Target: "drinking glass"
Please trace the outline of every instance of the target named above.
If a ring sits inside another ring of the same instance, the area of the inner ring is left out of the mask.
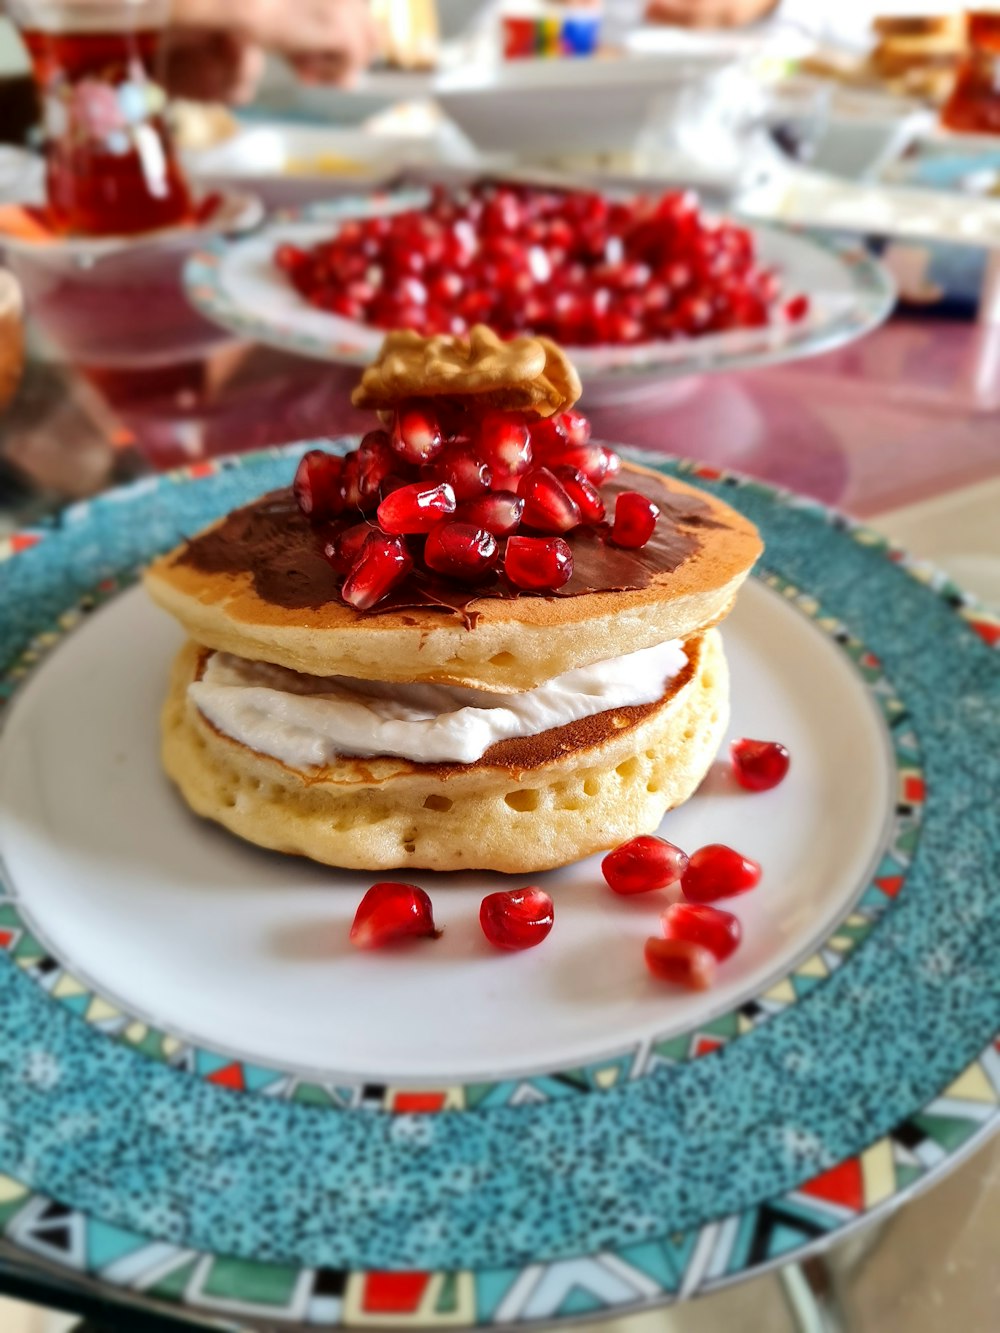
[[[190,221],[192,206],[188,188],[173,148],[166,120],[166,96],[160,80],[163,35],[170,0],[9,0],[9,9],[29,51],[42,106],[46,148],[46,179],[50,225],[60,232],[88,236],[130,235],[178,225]]]

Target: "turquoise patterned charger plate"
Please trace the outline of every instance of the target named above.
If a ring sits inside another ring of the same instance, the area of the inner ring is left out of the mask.
[[[11,1243],[140,1297],[208,1315],[330,1326],[523,1324],[626,1311],[707,1291],[822,1245],[897,1203],[979,1142],[1000,1120],[1000,920],[990,897],[1000,869],[998,623],[939,576],[820,506],[701,466],[642,460],[724,495],[762,527],[767,554],[724,631],[733,678],[733,733],[781,737],[794,753],[790,779],[764,796],[736,792],[720,770],[663,827],[682,845],[729,841],[765,864],[761,888],[738,903],[745,943],[706,996],[659,989],[642,972],[641,941],[656,925],[656,906],[611,900],[592,860],[543,878],[556,899],[557,925],[545,947],[517,957],[489,955],[478,940],[474,911],[500,877],[414,875],[432,892],[444,939],[403,956],[352,956],[343,934],[367,880],[256,851],[197,821],[180,806],[156,763],[156,714],[178,633],[133,584],[147,559],[227,509],[289,479],[299,447],[207,463],[102,496],[0,546],[0,684],[7,701],[0,761],[0,1225]]]
[[[810,316],[798,323],[709,335],[683,341],[570,348],[589,395],[606,393],[609,386],[655,376],[655,380],[720,370],[735,370],[815,355],[854,340],[881,324],[891,312],[896,295],[892,277],[864,248],[845,248],[816,235],[775,227],[754,220],[744,222],[754,236],[760,261],[779,270],[788,293],[808,293],[811,303]],[[184,276],[186,296],[202,315],[243,337],[298,354],[338,363],[364,365],[374,360],[385,331],[319,309],[306,302],[273,263],[274,250],[282,242],[307,247],[328,238],[344,220],[390,213],[423,206],[429,194],[423,189],[339,198],[283,214],[250,237],[214,241],[187,260]]]

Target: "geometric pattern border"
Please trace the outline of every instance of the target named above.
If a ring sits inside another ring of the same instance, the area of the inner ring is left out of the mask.
[[[230,1053],[198,1045],[137,1017],[75,975],[33,931],[0,867],[0,950],[6,950],[23,973],[81,1019],[143,1055],[224,1088],[338,1110],[391,1112],[407,1114],[467,1111],[542,1102],[605,1091],[626,1081],[645,1077],[664,1065],[705,1057],[786,1010],[830,976],[867,937],[905,887],[906,872],[916,849],[926,794],[918,740],[904,706],[875,655],[839,621],[825,614],[815,598],[793,587],[778,574],[764,571],[756,575],[838,644],[863,679],[887,727],[895,766],[896,795],[889,835],[876,871],[851,911],[815,952],[757,996],[687,1033],[636,1044],[586,1065],[499,1081],[414,1088],[360,1080],[345,1074],[318,1081],[275,1067],[251,1063]],[[139,569],[121,578],[105,580],[47,631],[37,636],[0,680],[0,705],[52,648],[94,608],[137,580]],[[220,465],[212,461],[173,476],[178,479],[211,475]],[[697,475],[717,477],[714,470],[702,469]]]
[[[519,1326],[591,1315],[614,1316],[707,1293],[827,1245],[927,1183],[937,1168],[968,1153],[1000,1126],[1000,1043],[998,1039],[927,1105],[874,1144],[789,1191],[738,1214],[662,1240],[519,1269],[446,1272],[364,1271],[300,1268],[213,1255],[149,1239],[88,1217],[29,1189],[11,1177],[0,1175],[0,1235],[29,1254],[98,1279],[132,1295],[216,1317],[287,1321],[322,1328],[463,1328],[513,1324]]]
[[[97,1278],[126,1292],[214,1317],[294,1321],[317,1327],[432,1327],[535,1323],[594,1314],[614,1315],[707,1292],[774,1264],[789,1262],[844,1235],[930,1181],[938,1171],[958,1161],[1000,1126],[1000,1042],[997,1038],[941,1092],[860,1153],[829,1165],[792,1190],[697,1228],[654,1241],[617,1247],[594,1255],[516,1269],[449,1272],[367,1272],[281,1266],[185,1249],[113,1226],[32,1191],[12,1176],[0,1175],[0,1235],[27,1252]],[[815,503],[778,492],[785,504],[806,508],[859,543],[907,566],[910,574],[934,590],[987,646],[1000,649],[1000,618],[986,613],[931,566],[911,562],[882,538]],[[774,496],[776,489],[696,465],[671,463],[672,470]],[[37,528],[0,543],[0,561],[45,540],[46,528]],[[149,483],[157,486],[242,465],[239,458],[205,464]],[[37,660],[70,624],[38,639],[31,648]],[[96,600],[115,594],[118,583],[97,587]],[[17,682],[8,676],[0,684],[0,700]],[[22,659],[17,668],[23,675],[34,663]],[[882,891],[890,901],[901,885]]]

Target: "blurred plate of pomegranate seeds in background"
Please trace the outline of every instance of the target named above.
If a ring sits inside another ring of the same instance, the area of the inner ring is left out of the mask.
[[[739,918],[743,940],[705,992],[675,987],[650,975],[642,959],[671,891],[621,898],[604,884],[598,857],[534,878],[554,904],[554,927],[537,947],[513,953],[492,948],[478,924],[485,895],[526,886],[498,875],[399,873],[430,895],[440,936],[398,951],[353,949],[349,926],[373,878],[263,853],[191,817],[159,770],[156,716],[176,630],[133,585],[144,562],[231,507],[290,480],[305,446],[199,464],[69,508],[58,525],[21,533],[0,549],[0,680],[9,699],[0,747],[0,1227],[7,1242],[158,1304],[211,1318],[319,1327],[391,1319],[394,1327],[530,1326],[673,1301],[803,1255],[905,1201],[1000,1125],[1000,918],[995,909],[1000,763],[1000,624],[946,579],[817,504],[695,465],[640,459],[723,495],[761,526],[768,553],[724,630],[733,679],[731,737],[781,739],[792,755],[788,778],[766,793],[746,792],[721,765],[689,804],[665,817],[662,835],[687,851],[721,841],[763,865],[761,884],[721,905]]]
[[[438,205],[430,190],[419,189],[339,199],[283,215],[245,240],[215,242],[190,258],[185,269],[185,291],[200,313],[242,337],[318,359],[361,365],[373,360],[388,327],[418,325],[427,314],[435,331],[458,316],[455,332],[472,322],[494,323],[500,332],[531,331],[532,302],[553,302],[538,310],[541,328],[566,346],[584,381],[586,402],[612,398],[682,377],[777,363],[818,354],[859,338],[883,322],[892,309],[896,291],[886,270],[861,249],[840,249],[824,238],[758,223],[716,225],[687,195],[663,195],[660,209],[684,208],[698,229],[698,245],[711,247],[720,233],[735,247],[751,244],[761,280],[773,272],[780,285],[770,297],[769,322],[717,330],[735,317],[716,307],[758,302],[757,291],[720,289],[712,278],[713,303],[706,303],[704,285],[686,279],[687,260],[661,264],[662,281],[651,281],[649,263],[610,262],[599,266],[612,288],[588,270],[577,287],[560,291],[561,268],[551,260],[562,251],[561,229],[605,225],[587,218],[545,218],[543,245],[529,244],[532,223],[522,229],[527,249],[484,261],[484,268],[445,272],[434,259],[432,283],[408,271],[372,281],[379,269],[376,238],[363,234],[345,248],[351,274],[329,272],[318,287],[307,301],[274,258],[288,264],[365,220],[422,215],[425,208],[455,209],[450,198]],[[633,226],[639,248],[655,242],[668,223],[659,218]],[[594,193],[565,194],[579,212],[591,201],[605,211],[616,203]],[[395,256],[406,268],[415,244],[409,236]],[[494,303],[498,291],[510,293],[509,311]],[[553,191],[535,191],[543,201],[564,197]],[[608,236],[609,253],[617,255],[620,239]],[[522,243],[503,234],[500,250]],[[717,262],[699,250],[699,265]],[[364,318],[376,308],[378,327]]]

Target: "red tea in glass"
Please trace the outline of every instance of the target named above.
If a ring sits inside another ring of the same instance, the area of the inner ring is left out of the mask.
[[[1000,8],[968,10],[966,20],[969,51],[960,68],[954,89],[942,112],[942,122],[949,128],[960,132],[981,133],[1000,133]]]
[[[166,97],[158,75],[168,0],[12,0],[11,9],[29,52],[42,103],[46,142],[48,204],[51,224],[61,232],[94,236],[135,234],[185,223],[191,216],[191,198],[172,146],[165,118]]]

